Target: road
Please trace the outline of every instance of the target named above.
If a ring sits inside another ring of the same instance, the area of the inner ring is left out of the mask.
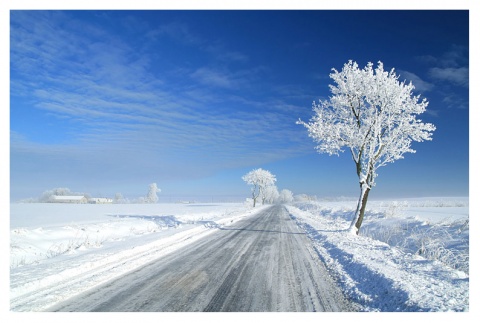
[[[47,311],[102,312],[189,312],[194,311],[267,312],[354,311],[354,306],[346,300],[311,247],[309,239],[297,226],[283,206],[277,205],[266,209],[256,215],[219,230],[205,238],[146,265],[126,275],[83,293],[53,307]]]

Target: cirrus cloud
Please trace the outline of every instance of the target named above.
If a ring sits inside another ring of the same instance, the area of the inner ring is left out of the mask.
[[[429,70],[429,76],[437,80],[449,82],[459,86],[468,87],[469,85],[469,71],[467,67],[458,67],[460,68],[449,67],[445,68],[435,67]]]

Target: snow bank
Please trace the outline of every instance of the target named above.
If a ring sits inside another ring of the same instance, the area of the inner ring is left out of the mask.
[[[42,260],[66,254],[72,254],[92,248],[98,248],[110,242],[121,241],[154,233],[164,236],[171,233],[160,233],[170,229],[178,231],[191,228],[199,224],[209,225],[208,222],[224,219],[230,214],[236,214],[244,212],[248,209],[242,204],[113,204],[107,205],[83,204],[27,203],[27,204],[11,204],[10,259],[11,268],[38,262]]]

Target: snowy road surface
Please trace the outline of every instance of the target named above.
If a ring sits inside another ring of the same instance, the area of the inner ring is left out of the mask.
[[[143,311],[147,312],[160,311],[168,312],[181,311],[251,311],[354,311],[355,307],[346,300],[341,291],[333,281],[313,250],[307,237],[297,226],[283,206],[273,206],[257,214],[231,226],[221,228],[216,232],[196,242],[186,246],[178,252],[167,255],[121,277],[69,299],[52,307],[47,311],[116,311]]]

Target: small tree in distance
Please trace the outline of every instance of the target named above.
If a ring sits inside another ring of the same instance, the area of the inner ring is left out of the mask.
[[[393,68],[390,72],[384,71],[382,62],[378,62],[378,66],[375,70],[372,63],[368,63],[366,67],[360,70],[356,62],[348,61],[340,72],[334,69],[330,76],[337,85],[330,85],[332,96],[327,100],[313,104],[314,115],[308,124],[300,120],[296,123],[303,125],[307,128],[309,135],[319,145],[315,147],[319,153],[327,153],[331,155],[339,155],[344,147],[349,150],[355,163],[361,191],[354,217],[349,228],[352,233],[358,234],[362,223],[369,192],[375,184],[378,168],[402,158],[405,152],[416,153],[410,146],[413,141],[420,142],[431,139],[435,126],[429,123],[423,123],[415,117],[425,111],[428,104],[425,98],[419,102],[420,96],[412,96],[413,87],[412,83],[400,82]]]
[[[281,203],[289,203],[293,201],[294,199],[293,194],[290,190],[286,189],[282,189],[284,190],[280,191],[280,195],[279,198]]]
[[[278,199],[280,194],[279,195],[278,188],[274,185],[269,185],[267,186],[266,186],[262,193],[262,205],[266,203],[265,202],[272,204],[273,203]]]
[[[248,185],[252,185],[252,190],[251,188],[253,203],[253,207],[257,206],[256,205],[256,201],[259,196],[264,194],[268,186],[273,186],[276,180],[275,176],[268,171],[260,168],[259,169],[255,169],[244,175],[242,178]]]
[[[145,200],[146,203],[157,203],[158,199],[157,192],[161,192],[162,191],[158,188],[156,183],[151,183],[149,186],[149,190]]]

